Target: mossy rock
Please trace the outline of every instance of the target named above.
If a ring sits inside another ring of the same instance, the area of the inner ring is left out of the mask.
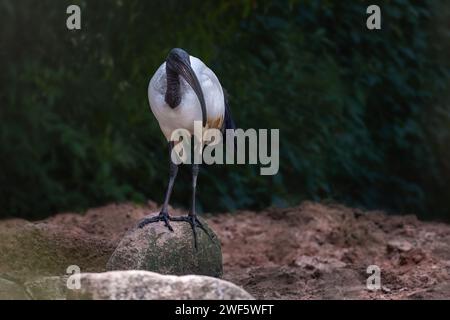
[[[28,300],[30,299],[22,285],[10,280],[2,278],[0,274],[0,300]]]
[[[49,223],[31,223],[26,222],[16,225],[0,224],[0,273],[22,282],[42,276],[64,275],[70,265],[78,265],[83,272],[100,272],[105,271],[105,265],[114,249],[114,245],[101,238],[78,229]]]
[[[185,222],[171,222],[174,231],[170,231],[162,222],[151,223],[141,228],[136,227],[129,231],[120,242],[107,264],[107,270],[144,270],[156,272],[161,274],[184,275],[191,274],[204,275],[216,277],[221,277],[223,272],[221,246],[218,238],[203,219],[199,219],[209,234],[209,236],[201,229],[197,227],[197,249],[195,248],[193,232],[189,223]]]

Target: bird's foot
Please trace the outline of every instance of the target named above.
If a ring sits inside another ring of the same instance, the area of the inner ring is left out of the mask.
[[[145,218],[139,222],[138,227],[138,228],[142,228],[148,224],[157,222],[162,221],[164,222],[166,227],[171,231],[173,231],[173,229],[169,222],[170,221],[172,220],[172,216],[171,218],[168,213],[164,211],[160,211],[159,215],[153,217],[147,218]]]
[[[196,251],[198,247],[197,244],[197,232],[196,227],[197,227],[204,231],[211,240],[213,239],[212,237],[197,217],[198,216],[190,214],[187,216],[175,217],[171,217],[170,220],[173,221],[181,221],[188,222],[191,226],[193,232],[194,238],[194,244]]]

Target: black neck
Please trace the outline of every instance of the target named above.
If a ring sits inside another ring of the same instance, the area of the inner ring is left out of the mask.
[[[180,80],[178,74],[174,71],[166,66],[166,73],[167,85],[165,97],[165,101],[171,108],[175,108],[179,105],[181,101],[180,84]]]

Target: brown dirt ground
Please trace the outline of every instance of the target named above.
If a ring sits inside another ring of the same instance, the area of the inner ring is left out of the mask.
[[[306,202],[299,206],[285,209],[269,209],[259,212],[243,211],[214,215],[204,215],[221,240],[224,266],[224,278],[241,286],[258,299],[450,299],[450,226],[442,223],[421,222],[414,216],[389,216],[377,211],[367,212],[338,205],[321,204]],[[159,208],[151,201],[147,207],[130,204],[113,204],[103,207],[89,210],[83,215],[71,213],[58,214],[42,222],[52,226],[60,226],[64,231],[64,237],[69,237],[72,232],[76,238],[90,237],[95,240],[89,243],[101,245],[104,254],[110,254],[124,233],[146,214]],[[367,290],[366,281],[369,276],[366,271],[368,265],[378,265],[381,270],[381,289],[374,291]],[[23,220],[2,221],[3,228],[25,224]],[[171,210],[174,215],[182,214],[181,210]]]
[[[262,212],[242,212],[220,215],[210,218],[209,222],[214,230],[218,233],[223,245],[223,251],[225,278],[239,284],[256,297],[263,299],[450,299],[450,226],[438,223],[425,223],[418,221],[415,216],[387,216],[381,212],[364,212],[338,205],[324,205],[307,202],[297,207],[286,209],[269,209]],[[378,265],[381,270],[381,290],[369,291],[366,286],[367,278],[371,275],[366,272],[369,265]]]

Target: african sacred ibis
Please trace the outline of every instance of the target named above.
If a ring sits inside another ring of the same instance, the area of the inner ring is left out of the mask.
[[[150,218],[146,218],[139,223],[139,227],[162,220],[169,230],[173,231],[169,221],[185,221],[190,223],[194,234],[195,246],[197,246],[197,239],[196,226],[208,233],[196,216],[196,208],[195,203],[197,178],[199,170],[199,164],[192,164],[192,193],[191,206],[188,216],[182,217],[173,217],[168,214],[168,206],[174,183],[179,167],[171,160],[171,154],[174,147],[174,142],[170,140],[173,131],[179,129],[188,130],[192,135],[194,131],[194,121],[202,121],[203,127],[220,129],[223,133],[226,129],[235,129],[222,87],[216,75],[199,59],[190,55],[182,49],[174,48],[169,53],[166,59],[151,78],[148,89],[148,97],[150,106],[169,145],[169,181],[163,205],[159,215]]]

